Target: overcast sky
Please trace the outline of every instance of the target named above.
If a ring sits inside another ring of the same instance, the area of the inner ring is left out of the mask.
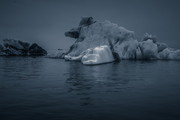
[[[137,38],[141,38],[143,34],[147,32],[153,34],[157,36],[159,41],[167,43],[171,47],[176,48],[180,48],[180,0],[0,0],[0,39],[7,38],[11,38],[23,40],[25,41],[36,42],[43,46],[47,49],[68,48],[75,40],[68,38],[64,36],[64,32],[78,25],[81,18],[81,16],[92,16],[96,20],[102,21],[109,20],[122,26],[130,30],[135,31]]]

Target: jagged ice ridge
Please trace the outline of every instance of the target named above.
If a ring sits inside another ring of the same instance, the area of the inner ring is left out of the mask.
[[[154,59],[161,60],[180,60],[180,50],[177,50],[170,48],[164,43],[157,42],[156,37],[152,35],[148,34],[145,34],[142,40],[138,41],[135,37],[134,32],[126,29],[125,28],[106,20],[102,22],[94,21],[92,17],[83,17],[78,27],[65,32],[65,36],[73,38],[77,39],[76,40],[74,44],[73,44],[67,52],[62,52],[62,54],[58,54],[58,57],[64,58],[67,60],[77,60],[82,61],[83,64],[85,64],[82,59],[83,59],[83,56],[86,56],[86,52],[90,49],[94,52],[91,54],[96,54],[96,55],[101,54],[102,50],[102,49],[98,52],[97,48],[98,49],[103,46],[107,49],[103,49],[104,51],[104,56],[100,55],[103,59],[109,59],[107,60],[104,60],[94,57],[93,59],[101,60],[90,64],[104,63],[109,62],[109,60],[114,61],[115,60],[119,61],[120,60],[130,59],[135,60],[142,60],[146,59],[150,60]],[[113,58],[107,58],[110,57],[108,52],[107,51],[108,48],[111,51],[113,56],[110,56]],[[107,55],[109,57],[104,57]],[[90,59],[91,61],[91,56]]]

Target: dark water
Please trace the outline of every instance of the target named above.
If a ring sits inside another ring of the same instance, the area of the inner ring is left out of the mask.
[[[77,62],[65,62],[64,60],[39,57],[40,58],[20,57],[0,57],[0,120],[76,120],[156,120],[180,120],[180,61],[123,61],[119,63],[114,63],[95,66],[85,66]]]

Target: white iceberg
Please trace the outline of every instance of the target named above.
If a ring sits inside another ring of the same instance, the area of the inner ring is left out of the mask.
[[[117,60],[130,59],[134,60],[141,59],[148,59],[175,60],[180,60],[180,50],[176,50],[169,48],[168,47],[165,43],[161,43],[157,42],[156,38],[157,37],[146,33],[143,38],[143,39],[139,41],[136,39],[133,31],[130,31],[109,21],[100,22],[96,21],[94,21],[92,17],[83,17],[81,21],[79,26],[70,30],[66,32],[65,33],[66,36],[71,37],[76,39],[75,43],[71,46],[69,50],[60,57],[67,59],[65,60],[75,60],[82,61],[83,64],[98,64],[110,61]],[[109,49],[110,51],[114,58],[109,54]],[[107,54],[105,55],[100,55],[102,54]],[[106,58],[109,57],[111,58]]]
[[[65,55],[64,58],[67,60],[72,60],[81,61],[83,64],[88,65],[92,65],[106,63],[113,62],[114,60],[113,54],[112,53],[110,49],[107,45],[102,46],[96,47],[92,49],[88,49],[80,54],[79,56],[73,57],[69,55]]]
[[[105,46],[95,47],[94,50],[93,48],[91,52],[89,52],[82,57],[81,61],[82,63],[87,65],[98,64],[113,62],[114,60],[113,54],[112,53],[110,49],[107,45],[103,45]]]

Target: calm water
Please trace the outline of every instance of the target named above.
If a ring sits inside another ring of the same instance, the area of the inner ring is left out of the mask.
[[[40,57],[36,58],[26,57],[0,57],[0,120],[76,120],[155,120],[153,119],[162,120],[180,120],[180,61],[123,61],[119,63],[113,63],[95,66],[85,66],[77,62],[69,62],[59,59],[53,59]]]

